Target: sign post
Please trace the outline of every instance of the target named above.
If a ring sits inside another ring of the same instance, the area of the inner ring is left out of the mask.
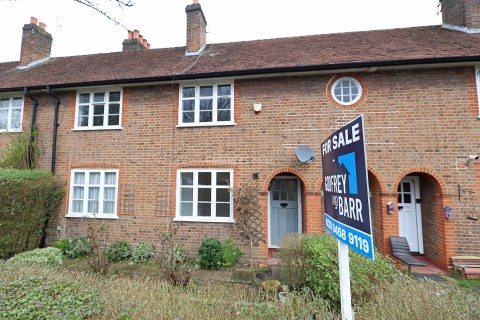
[[[362,115],[335,132],[322,143],[322,164],[324,192],[325,228],[339,240],[338,247],[340,282],[340,289],[342,309],[342,319],[353,319],[351,304],[350,278],[348,254],[348,247],[372,260],[374,259],[368,180],[368,173],[366,161],[364,126]]]

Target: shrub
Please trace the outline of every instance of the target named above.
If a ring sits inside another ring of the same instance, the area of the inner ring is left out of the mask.
[[[60,185],[50,172],[45,171],[29,170],[0,169],[0,258],[7,258],[21,252],[32,250],[38,247],[44,234],[50,216],[54,213],[63,195]]]
[[[174,286],[186,286],[189,282],[191,275],[191,269],[187,264],[185,247],[178,244],[176,240],[176,234],[178,230],[178,225],[170,224],[167,232],[161,235],[161,251],[157,257],[161,271],[167,280]]]
[[[25,265],[32,265],[47,266],[52,267],[59,266],[62,262],[62,252],[59,248],[49,247],[47,248],[39,249],[35,249],[31,251],[20,253],[11,258],[7,260],[7,264],[16,266]]]
[[[42,152],[42,148],[37,144],[38,130],[32,131],[27,131],[20,134],[15,140],[11,140],[1,152],[0,167],[3,168],[10,168],[22,170],[35,168],[36,163]]]
[[[222,243],[218,239],[214,238],[205,238],[202,242],[198,252],[198,262],[201,268],[206,269],[212,269],[216,270],[221,266],[223,257]]]
[[[116,262],[126,260],[131,257],[132,251],[132,250],[128,242],[124,241],[120,241],[111,244],[108,249],[108,257],[110,261],[112,261]]]
[[[87,262],[93,271],[100,274],[105,275],[107,274],[110,267],[109,259],[108,254],[108,229],[103,223],[98,226],[94,226],[94,221],[89,221],[87,229],[87,236],[91,244],[91,249],[87,256]]]
[[[75,259],[82,257],[89,253],[91,250],[91,241],[87,238],[84,236],[78,236],[71,240],[68,245],[65,251],[65,255],[70,258]]]
[[[329,301],[333,307],[339,307],[340,290],[339,285],[338,254],[337,240],[332,236],[328,234],[322,235],[310,235],[302,236],[300,241],[301,249],[298,245],[298,240],[294,242],[291,238],[285,243],[290,245],[290,249],[283,253],[283,257],[289,260],[283,268],[287,275],[287,279],[295,279],[300,286],[309,289],[316,294]],[[352,299],[353,303],[357,302],[372,294],[385,283],[391,283],[397,278],[399,274],[391,261],[384,258],[377,253],[374,262],[354,252],[350,252],[350,266]],[[295,274],[300,275],[300,279],[296,278]]]
[[[67,239],[57,240],[53,245],[54,247],[59,249],[61,250],[64,255],[66,251],[70,243],[71,242]]]
[[[236,245],[234,244],[233,240],[229,239],[227,239],[223,242],[222,247],[223,254],[222,257],[222,265],[226,267],[233,267],[236,263],[239,258],[243,255],[243,253],[240,248]]]
[[[140,242],[135,248],[133,251],[132,256],[134,262],[137,263],[141,263],[146,261],[153,257],[155,252],[153,247],[150,243],[144,242]]]

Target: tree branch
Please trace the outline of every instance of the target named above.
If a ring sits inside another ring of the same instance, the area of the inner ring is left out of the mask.
[[[109,16],[108,12],[100,7],[99,4],[94,1],[90,0],[73,0],[76,2],[86,6],[98,12],[103,15],[108,19],[114,22],[115,24],[123,27],[126,28],[126,26],[116,19],[110,15]],[[130,0],[108,0],[111,1],[117,2],[117,3],[120,8],[127,7],[131,7],[135,4]]]

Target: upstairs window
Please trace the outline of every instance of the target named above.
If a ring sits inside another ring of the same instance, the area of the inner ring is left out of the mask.
[[[225,84],[203,85],[187,86],[180,87],[179,126],[199,126],[222,125],[233,124],[233,84]]]
[[[75,129],[85,129],[89,130],[102,129],[121,129],[122,94],[122,90],[114,90],[110,91],[79,92],[77,98],[76,118],[75,123]]]
[[[117,219],[118,180],[118,169],[103,170],[89,169],[76,169],[71,171],[69,210],[67,217],[85,217],[106,218]]]
[[[231,193],[233,186],[232,177],[234,172],[230,169],[183,169],[178,171],[177,178],[177,220],[188,221],[230,222],[233,222],[233,201]]]
[[[13,97],[0,97],[0,132],[20,132],[22,127],[23,109],[24,102],[23,97],[19,96],[15,96]]]
[[[356,79],[348,77],[342,77],[334,82],[332,86],[331,93],[332,96],[336,102],[342,105],[347,105],[345,106],[351,105],[357,102],[361,98],[362,94],[362,87],[360,83]]]

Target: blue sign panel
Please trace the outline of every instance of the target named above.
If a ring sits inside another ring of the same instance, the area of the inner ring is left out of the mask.
[[[334,133],[322,143],[322,164],[324,192],[325,223],[326,229],[330,232],[339,240],[346,244],[355,251],[373,260],[374,258],[369,197],[368,176],[365,147],[364,128],[362,115]]]

